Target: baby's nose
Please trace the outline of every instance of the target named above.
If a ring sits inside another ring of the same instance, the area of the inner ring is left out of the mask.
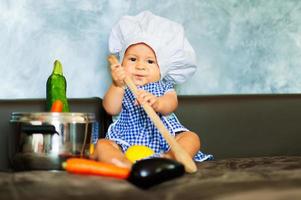
[[[141,70],[145,70],[146,69],[145,65],[141,64],[137,64],[136,67],[136,69]]]

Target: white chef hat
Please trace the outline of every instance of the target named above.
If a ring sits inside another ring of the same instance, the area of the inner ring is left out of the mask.
[[[144,43],[151,47],[155,52],[158,64],[160,68],[161,78],[165,80],[170,81],[176,84],[184,82],[189,77],[193,75],[196,70],[196,62],[195,53],[193,49],[185,36],[183,27],[179,24],[170,20],[155,15],[148,11],[145,11],[135,16],[124,16],[119,21],[112,29],[109,39],[109,49],[111,53],[119,55],[120,61],[122,61],[126,49],[131,45],[139,43]]]

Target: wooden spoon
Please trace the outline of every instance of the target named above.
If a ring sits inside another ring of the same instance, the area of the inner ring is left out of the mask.
[[[142,106],[145,111],[157,128],[167,142],[170,146],[171,150],[174,154],[176,160],[183,164],[185,168],[185,171],[189,173],[194,173],[198,170],[195,163],[187,152],[179,145],[175,139],[169,132],[159,117],[156,113],[152,108],[152,107],[147,104],[143,104]],[[126,84],[134,95],[135,96],[137,96],[138,90],[136,86],[133,82],[130,77],[127,76],[125,79]],[[118,59],[113,55],[109,55],[108,57],[108,61],[109,61],[111,65],[119,64]]]

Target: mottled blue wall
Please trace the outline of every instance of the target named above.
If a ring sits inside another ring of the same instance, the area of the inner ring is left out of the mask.
[[[158,1],[154,0],[135,1],[131,0],[45,0],[41,1],[33,0],[0,0],[0,67],[1,71],[0,88],[0,98],[36,98],[45,97],[45,86],[47,78],[51,73],[54,60],[59,59],[64,67],[64,71],[68,84],[68,97],[78,97],[103,96],[106,89],[111,82],[106,63],[108,35],[113,24],[124,14],[136,14],[143,10],[149,10],[157,14],[174,20],[183,24],[189,39],[196,51],[198,60],[198,71],[189,81],[177,88],[180,94],[213,94],[236,93],[300,93],[301,89],[301,1],[297,0],[175,0]]]

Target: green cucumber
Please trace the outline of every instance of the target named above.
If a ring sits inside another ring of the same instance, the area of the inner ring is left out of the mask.
[[[51,107],[54,102],[54,101],[58,100],[62,101],[63,105],[63,109],[62,112],[70,112],[69,107],[67,99],[66,94],[67,85],[66,80],[63,74],[62,65],[57,59],[54,63],[53,71],[51,75],[49,77],[46,84],[46,101],[47,111],[51,111]]]

